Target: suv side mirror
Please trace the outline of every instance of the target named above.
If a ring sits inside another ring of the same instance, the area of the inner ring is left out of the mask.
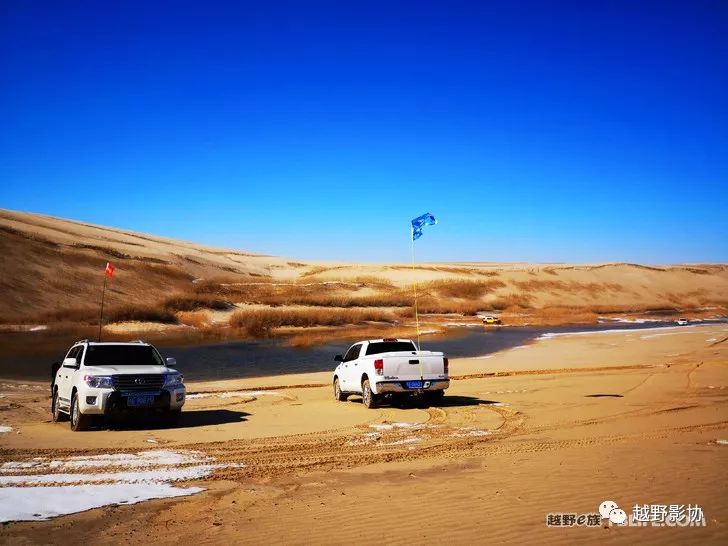
[[[334,357],[334,361],[339,362],[343,362],[343,356],[339,354]]]
[[[168,367],[172,367],[176,366],[177,362],[176,363],[176,358],[170,357],[169,357],[164,360],[166,360],[166,364]]]
[[[77,363],[76,358],[71,357],[69,358],[64,358],[62,365],[65,367],[73,368],[77,369],[79,368],[79,364]]]

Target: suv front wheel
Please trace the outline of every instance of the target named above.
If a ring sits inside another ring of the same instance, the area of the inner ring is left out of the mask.
[[[67,420],[68,416],[60,410],[59,405],[59,398],[57,387],[53,392],[51,407],[52,418],[53,422],[59,422]]]
[[[70,414],[70,426],[73,431],[82,431],[89,428],[91,417],[87,415],[81,414],[77,394],[75,391],[72,396]]]

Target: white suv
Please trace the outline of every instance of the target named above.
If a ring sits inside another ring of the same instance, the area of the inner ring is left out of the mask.
[[[163,359],[155,347],[142,341],[132,342],[92,342],[84,340],[76,343],[69,350],[54,377],[52,388],[52,412],[54,421],[70,420],[71,430],[78,431],[88,428],[93,415],[110,415],[136,411],[149,411],[162,412],[171,424],[178,423],[186,393],[182,375],[170,367],[177,363],[173,358]]]

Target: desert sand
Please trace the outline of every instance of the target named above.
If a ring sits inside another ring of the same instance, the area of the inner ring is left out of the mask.
[[[150,426],[72,433],[66,424],[49,422],[47,384],[0,381],[0,424],[12,430],[0,434],[0,477],[39,474],[57,476],[77,473],[81,485],[89,468],[72,466],[71,461],[103,455],[155,453],[158,449],[192,454],[189,462],[175,465],[176,470],[192,467],[204,458],[212,466],[205,476],[175,481],[176,488],[204,488],[196,494],[123,506],[108,506],[45,521],[8,523],[0,528],[1,543],[175,543],[192,538],[201,543],[239,543],[334,544],[351,541],[367,544],[522,542],[581,543],[588,541],[655,544],[695,542],[725,544],[728,537],[728,491],[725,484],[728,447],[728,324],[550,337],[485,358],[452,360],[452,385],[442,406],[365,409],[355,395],[346,402],[334,402],[328,373],[323,373],[188,384],[190,396],[180,428],[162,429]],[[613,500],[629,514],[635,504],[697,504],[705,511],[705,527],[621,527],[604,522],[598,527],[546,527],[547,513],[595,513],[603,500]],[[8,463],[33,462],[43,470],[14,469]],[[93,468],[99,474],[129,469],[121,466]],[[26,485],[28,496],[42,490]]]

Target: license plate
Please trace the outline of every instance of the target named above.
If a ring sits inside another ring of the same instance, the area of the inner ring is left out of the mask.
[[[127,400],[127,406],[141,407],[150,406],[154,403],[154,395],[130,395]]]
[[[422,388],[422,381],[407,381],[406,383],[406,387],[412,389],[418,389]]]

